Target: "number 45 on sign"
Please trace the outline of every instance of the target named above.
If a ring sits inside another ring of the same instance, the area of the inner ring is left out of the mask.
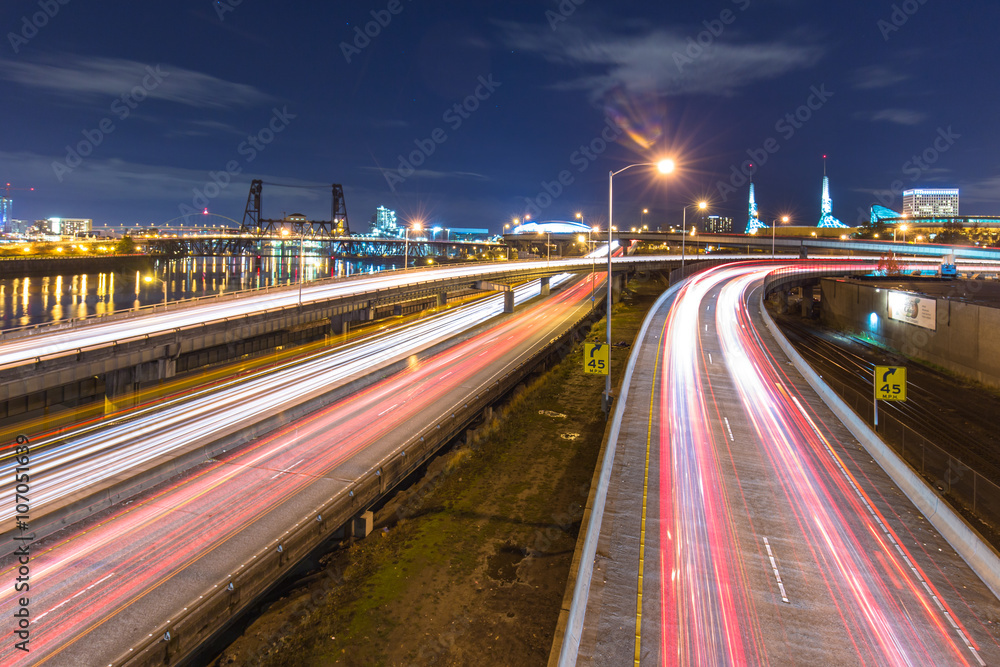
[[[607,375],[609,372],[609,355],[610,347],[605,344],[593,344],[589,343],[585,344],[584,361],[584,372],[588,374],[594,374]]]
[[[907,384],[905,367],[883,366],[876,366],[874,372],[874,426],[878,428],[878,400],[893,401],[906,401]]]

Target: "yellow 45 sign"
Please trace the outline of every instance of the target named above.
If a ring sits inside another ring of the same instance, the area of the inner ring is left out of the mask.
[[[610,347],[605,344],[597,344],[585,343],[584,366],[584,372],[588,374],[594,374],[607,375],[609,372],[610,361],[609,357]]]
[[[907,384],[905,367],[881,366],[875,366],[875,396],[877,400],[894,401],[905,401]]]

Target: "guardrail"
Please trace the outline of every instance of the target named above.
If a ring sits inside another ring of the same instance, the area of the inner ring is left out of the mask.
[[[309,554],[336,530],[364,511],[408,476],[477,417],[486,408],[514,388],[552,349],[566,341],[591,315],[588,311],[561,334],[552,338],[532,356],[481,387],[474,396],[457,402],[433,423],[384,458],[368,471],[325,503],[306,514],[280,537],[273,540],[241,567],[215,584],[179,615],[160,624],[149,636],[120,656],[111,665],[133,667],[176,664],[200,646],[268,589],[297,562]]]
[[[891,411],[881,410],[879,416],[878,434],[895,452],[958,509],[970,511],[993,531],[1000,529],[1000,486],[978,472],[961,458],[945,450],[898,418]],[[862,392],[841,382],[826,378],[822,378],[870,427],[874,422],[874,399],[870,392]]]

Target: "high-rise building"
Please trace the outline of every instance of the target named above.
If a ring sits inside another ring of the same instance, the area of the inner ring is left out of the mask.
[[[0,197],[0,232],[9,234],[14,232],[11,226],[12,216],[12,200],[4,197]]]
[[[903,214],[908,217],[946,217],[959,215],[959,189],[915,189],[903,191]]]
[[[403,237],[403,229],[398,225],[396,212],[383,206],[379,206],[371,221],[371,235],[394,238]]]
[[[61,218],[54,217],[48,219],[47,233],[52,235],[71,236],[75,236],[82,233],[84,234],[89,233],[92,229],[92,219],[83,219]]]
[[[731,217],[718,215],[707,215],[702,217],[700,228],[703,233],[733,233],[733,220]]]

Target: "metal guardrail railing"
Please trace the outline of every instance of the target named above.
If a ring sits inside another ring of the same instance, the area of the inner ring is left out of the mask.
[[[880,410],[878,433],[895,452],[957,508],[967,510],[984,522],[993,531],[1000,529],[1000,486],[978,472],[959,457],[945,450],[887,410]],[[824,377],[824,381],[873,429],[874,417],[873,397],[870,392],[862,392],[841,382]]]

